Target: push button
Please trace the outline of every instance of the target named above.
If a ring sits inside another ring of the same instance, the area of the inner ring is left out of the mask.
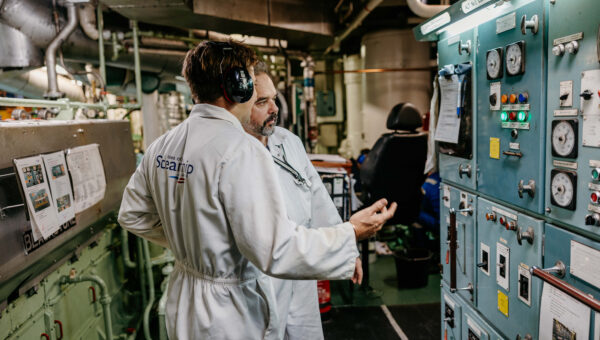
[[[508,96],[505,94],[504,93],[501,97],[501,102],[502,104],[506,104],[508,100]]]
[[[517,101],[517,96],[514,94],[510,94],[509,101],[512,105],[513,104]]]

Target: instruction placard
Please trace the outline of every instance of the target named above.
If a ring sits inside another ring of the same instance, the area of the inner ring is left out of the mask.
[[[101,201],[104,197],[106,188],[106,180],[102,161],[99,150],[99,144],[90,144],[67,150],[67,154],[66,158],[73,185],[75,213],[78,213]]]
[[[439,79],[441,99],[438,122],[436,129],[435,140],[437,141],[457,144],[458,142],[460,126],[460,116],[457,112],[459,102],[458,100],[460,93],[460,83],[457,75],[453,75],[447,79],[441,75]]]
[[[58,223],[62,225],[75,217],[75,211],[73,205],[73,196],[70,182],[67,171],[67,166],[63,151],[42,155],[52,196],[54,205],[57,213]]]
[[[589,339],[589,334],[591,309],[558,289],[544,282],[540,309],[539,340],[568,339]]]

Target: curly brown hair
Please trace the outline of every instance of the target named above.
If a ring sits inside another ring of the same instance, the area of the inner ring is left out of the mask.
[[[232,40],[227,42],[205,41],[189,51],[186,56],[183,65],[182,74],[185,78],[191,90],[192,97],[195,103],[213,103],[219,98],[223,96],[222,82],[223,74],[233,67],[246,67],[254,66],[258,60],[255,51],[246,45]]]

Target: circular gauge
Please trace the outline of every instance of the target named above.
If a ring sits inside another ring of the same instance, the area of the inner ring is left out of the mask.
[[[494,49],[487,52],[486,58],[486,62],[487,72],[488,79],[496,79],[501,77],[501,68],[502,64],[500,51],[501,53],[502,49]]]
[[[574,210],[575,200],[575,192],[576,188],[574,182],[575,179],[573,175],[562,171],[552,170],[551,189],[551,198],[553,204],[561,207],[569,209]]]
[[[552,152],[553,156],[571,158],[577,157],[577,142],[578,138],[577,127],[578,127],[577,120],[561,120],[552,122],[552,133],[551,137],[552,147]]]
[[[552,146],[554,150],[559,156],[566,157],[572,152],[575,145],[575,133],[571,125],[565,121],[561,121],[561,122],[555,125],[552,131]]]
[[[510,45],[506,47],[506,70],[509,75],[516,75],[522,73],[524,70],[523,64],[524,60],[522,45],[518,43]]]

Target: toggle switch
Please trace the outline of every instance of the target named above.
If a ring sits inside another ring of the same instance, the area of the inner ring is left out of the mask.
[[[585,225],[598,226],[600,226],[600,214],[596,213],[592,213],[594,214],[590,214],[586,215],[585,220]]]
[[[581,97],[585,100],[587,100],[591,99],[591,98],[593,94],[590,90],[587,89],[581,93],[580,96]]]
[[[562,93],[559,98],[562,101],[566,100],[568,98],[569,94],[570,93]]]
[[[489,96],[489,101],[491,106],[495,106],[497,103],[497,95],[494,93]]]

